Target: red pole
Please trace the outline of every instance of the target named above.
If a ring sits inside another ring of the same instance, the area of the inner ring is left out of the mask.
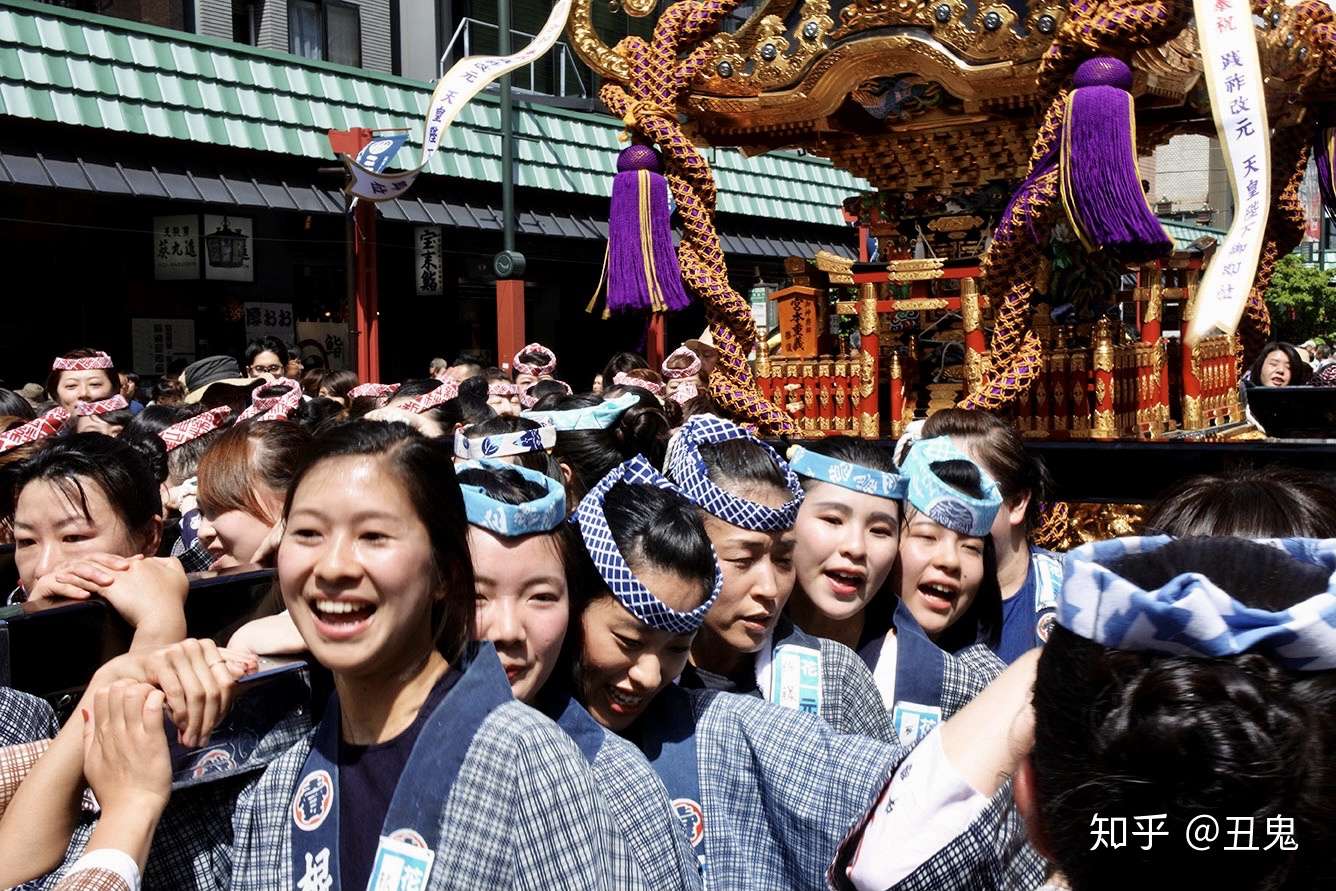
[[[375,206],[370,202],[359,201],[355,209],[355,236],[354,249],[357,273],[357,288],[356,295],[358,330],[358,374],[360,381],[380,382],[378,264],[376,230],[377,223]]]
[[[646,358],[651,369],[658,371],[666,356],[666,319],[664,313],[652,313],[649,320],[646,338]],[[763,338],[766,334],[760,331],[757,338]]]
[[[497,363],[509,363],[511,359],[525,344],[525,326],[524,281],[520,279],[498,279],[496,283],[497,331]]]

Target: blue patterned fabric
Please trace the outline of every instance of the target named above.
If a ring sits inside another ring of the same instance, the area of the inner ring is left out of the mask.
[[[909,480],[903,476],[875,469],[812,452],[801,446],[794,446],[788,454],[790,468],[799,476],[833,484],[853,491],[899,501],[905,497]]]
[[[647,625],[676,634],[691,634],[699,628],[706,614],[719,595],[722,585],[722,577],[717,567],[712,592],[706,601],[689,612],[680,612],[663,603],[638,580],[623,558],[609,529],[604,511],[604,500],[609,490],[618,482],[649,485],[677,491],[643,456],[638,455],[610,471],[581,501],[572,518],[579,528],[586,548],[605,583],[622,606]]]
[[[455,456],[461,460],[480,459],[490,459],[549,450],[555,445],[557,429],[551,426],[543,426],[539,428],[471,437],[463,429],[455,432]]]
[[[908,478],[907,498],[910,504],[940,525],[959,534],[979,537],[987,535],[1002,504],[1002,497],[995,481],[946,435],[918,441],[913,446],[901,467],[902,474]],[[932,463],[964,460],[978,468],[983,498],[974,498],[945,482],[932,469]]]
[[[733,422],[712,415],[698,414],[690,417],[678,431],[675,448],[669,460],[668,474],[686,498],[715,517],[740,528],[766,532],[787,530],[795,524],[803,493],[797,476],[790,467],[773,449]],[[778,509],[725,492],[709,478],[708,468],[700,452],[700,445],[739,440],[748,440],[768,453],[786,480],[786,486],[792,498]]]
[[[1248,652],[1259,653],[1291,670],[1320,671],[1336,668],[1336,539],[1259,539],[1255,542],[1277,547],[1296,560],[1320,566],[1328,573],[1328,589],[1284,610],[1272,611],[1244,606],[1201,573],[1183,573],[1154,591],[1146,591],[1107,567],[1125,555],[1155,551],[1174,539],[1168,536],[1122,538],[1085,545],[1068,553],[1063,585],[1057,607],[1057,622],[1074,633],[1107,647],[1206,657],[1226,657]]]
[[[456,473],[471,469],[486,470],[513,470],[527,480],[543,486],[544,495],[538,499],[516,505],[505,503],[492,498],[481,486],[460,483],[469,523],[487,529],[504,537],[517,537],[530,534],[550,532],[559,527],[566,518],[565,488],[552,477],[531,469],[494,460],[485,459],[460,462],[455,465]]]
[[[607,429],[625,412],[639,404],[639,398],[634,394],[627,393],[612,399],[605,400],[597,406],[556,411],[523,411],[520,416],[536,421],[546,426],[552,426],[558,431]]]

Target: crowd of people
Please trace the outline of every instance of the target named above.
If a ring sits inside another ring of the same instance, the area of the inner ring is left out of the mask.
[[[301,371],[280,341],[257,341],[237,358],[205,357],[141,396],[106,352],[79,348],[56,358],[42,392],[0,390],[0,542],[11,543],[19,582],[10,598],[31,608],[101,597],[134,632],[128,651],[101,664],[62,725],[44,700],[0,686],[0,886],[71,889],[730,889],[1107,889],[1198,882],[1212,889],[1333,888],[1336,730],[1336,488],[1324,478],[1268,468],[1186,480],[1150,510],[1140,534],[1052,554],[1034,542],[1053,488],[1047,470],[1001,417],[945,409],[891,448],[838,435],[779,450],[710,399],[711,347],[690,341],[655,368],[635,353],[617,353],[589,386],[561,380],[555,352],[531,343],[501,369],[464,357],[397,385],[362,382],[350,371]],[[271,566],[276,594],[265,614],[212,640],[185,637],[189,573]],[[1251,371],[1257,386],[1302,384],[1292,346],[1271,344]]]

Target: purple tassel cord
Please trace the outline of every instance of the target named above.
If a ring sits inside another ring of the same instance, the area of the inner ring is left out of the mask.
[[[1324,120],[1315,127],[1312,153],[1317,173],[1317,179],[1323,203],[1329,215],[1336,217],[1336,192],[1333,185],[1333,162],[1336,162],[1336,146],[1333,146],[1333,141],[1336,137],[1336,132],[1330,120]]]
[[[631,145],[619,154],[612,193],[609,223],[606,306],[609,313],[637,311],[663,312],[683,309],[690,303],[684,288],[671,230],[668,184],[660,172],[660,159],[654,149],[644,145]]]
[[[1169,253],[1173,244],[1147,202],[1137,167],[1133,112],[1129,91],[1133,81],[1129,67],[1120,60],[1103,57],[1082,62],[1075,74],[1064,123],[1060,161],[1062,198],[1069,218],[1088,250],[1104,249],[1123,261],[1143,261]]]

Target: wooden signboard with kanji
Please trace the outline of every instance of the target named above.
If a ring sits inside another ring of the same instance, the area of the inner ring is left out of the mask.
[[[819,352],[819,339],[824,329],[821,303],[825,294],[818,289],[806,286],[796,285],[772,293],[768,299],[777,302],[780,339],[780,355],[786,358],[815,358]]]

